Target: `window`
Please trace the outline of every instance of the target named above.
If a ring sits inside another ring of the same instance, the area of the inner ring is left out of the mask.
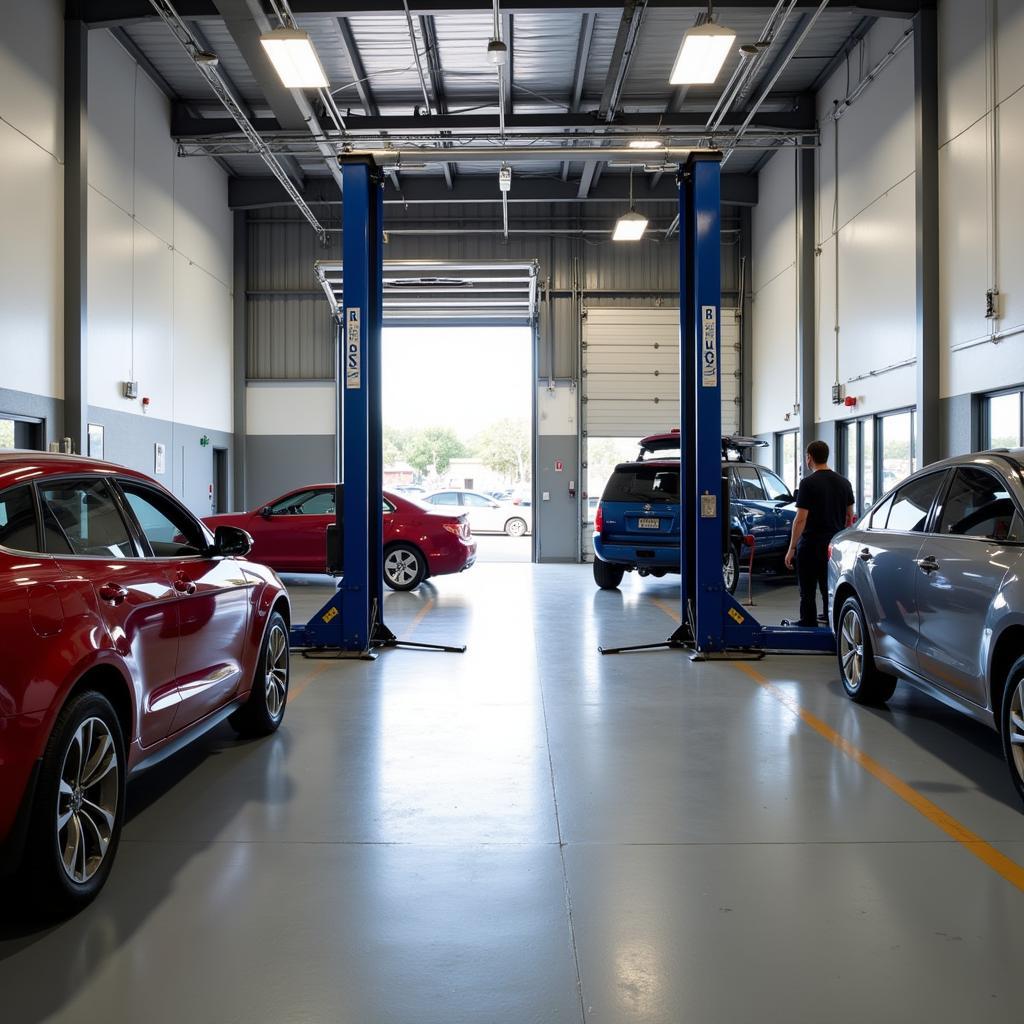
[[[616,471],[607,483],[602,501],[638,501],[650,503],[657,502],[676,504],[679,500],[679,471],[674,469],[669,470],[650,465]]]
[[[882,501],[870,512],[869,523],[869,529],[884,529],[892,502],[892,495]]]
[[[121,480],[121,488],[128,504],[133,512],[154,556],[160,558],[192,557],[204,554],[206,550],[206,539],[198,525],[186,511],[166,496],[145,486]]]
[[[791,500],[793,495],[792,490],[787,484],[774,473],[765,469],[762,467],[760,471],[765,490],[769,500],[778,500],[787,501]]]
[[[19,551],[35,552],[40,550],[35,507],[31,487],[25,484],[8,490],[0,494],[0,546]]]
[[[481,495],[469,493],[462,494],[463,504],[468,507],[490,507],[492,503],[487,499]]]
[[[737,483],[737,492],[736,496],[742,500],[768,501],[768,498],[757,469],[752,465],[732,466]]]
[[[787,491],[792,494],[798,485],[800,473],[800,463],[798,447],[798,432],[794,430],[776,434],[776,469],[786,483]]]
[[[459,505],[459,498],[458,493],[449,491],[436,494],[432,496],[428,499],[430,503],[435,505],[454,506]]]
[[[47,550],[51,552],[84,556],[123,558],[138,557],[127,526],[116,505],[109,485],[102,479],[80,479],[39,485],[39,495],[49,518],[46,526]]]
[[[272,514],[293,514],[312,515],[335,514],[335,499],[333,490],[303,490],[283,497],[270,506]]]
[[[1019,539],[1019,517],[1013,501],[1004,483],[988,470],[964,466],[956,471],[939,521],[938,532],[942,534],[981,538],[999,542]],[[1015,516],[1018,521],[1014,535]]]
[[[945,476],[944,472],[929,474],[911,482],[898,490],[891,501],[891,506],[886,525],[887,530],[906,532],[923,532],[932,503]]]
[[[1020,447],[1024,441],[1024,393],[1019,390],[1014,392],[988,396],[985,402],[984,443],[985,448],[1009,448]]]
[[[37,450],[43,448],[43,421],[11,414],[0,413],[0,449],[10,449]]]
[[[909,411],[880,417],[881,451],[881,467],[882,473],[881,492],[888,491],[912,474],[915,468],[914,449],[914,413]]]

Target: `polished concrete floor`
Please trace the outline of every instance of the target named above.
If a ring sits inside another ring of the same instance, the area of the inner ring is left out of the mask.
[[[386,615],[396,633],[419,640],[468,642],[465,656],[391,651],[372,664],[296,660],[286,723],[270,740],[241,744],[226,729],[133,784],[123,844],[110,883],[92,908],[54,928],[19,920],[0,925],[0,1020],[217,1024],[533,1024],[537,1022],[957,1022],[1020,1021],[1024,1012],[1024,893],[1013,883],[1012,866],[1024,864],[1024,823],[994,736],[902,686],[887,709],[858,708],[844,699],[830,658],[774,657],[756,664],[692,663],[675,651],[601,658],[597,644],[660,639],[672,629],[679,588],[670,581],[628,579],[621,593],[595,591],[588,567],[491,564],[387,598]],[[756,586],[757,614],[775,623],[794,608],[794,588],[763,581]],[[296,580],[292,592],[299,617],[317,607],[325,590]],[[942,811],[974,836],[972,848],[935,824]]]

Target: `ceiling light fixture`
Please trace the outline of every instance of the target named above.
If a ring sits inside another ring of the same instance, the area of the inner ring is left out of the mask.
[[[309,33],[299,29],[282,27],[260,36],[260,42],[285,87],[318,89],[329,87],[329,81],[312,43]]]
[[[669,80],[671,85],[714,84],[736,39],[736,32],[713,22],[712,3],[708,3],[708,18],[705,24],[688,29],[684,35]]]
[[[648,226],[648,219],[633,209],[633,171],[630,167],[629,185],[630,189],[630,206],[628,212],[618,218],[612,236],[612,241],[635,241],[642,238]]]
[[[662,141],[657,139],[633,139],[628,144],[628,148],[639,150],[655,150],[663,147]]]
[[[489,41],[487,47],[487,55],[492,64],[499,66],[503,66],[507,64],[508,53],[506,44],[500,39],[496,38]]]

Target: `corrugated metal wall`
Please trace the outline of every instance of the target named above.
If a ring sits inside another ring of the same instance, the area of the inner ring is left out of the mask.
[[[538,372],[540,379],[578,377],[579,322],[574,280],[584,291],[587,306],[673,306],[678,304],[678,237],[659,242],[655,237],[632,245],[612,244],[606,232],[609,215],[581,217],[575,207],[517,204],[513,209],[512,224],[537,233],[512,235],[507,241],[500,235],[500,210],[492,205],[411,206],[406,208],[389,204],[384,212],[389,237],[385,259],[517,260],[538,259],[541,284],[550,287],[550,309],[541,309]],[[248,276],[248,378],[253,379],[321,379],[333,377],[333,334],[326,301],[314,282],[312,268],[316,259],[341,258],[341,235],[336,229],[327,248],[321,247],[310,228],[288,208],[249,213]],[[737,287],[737,211],[723,210],[723,292],[729,305],[728,293]],[[655,224],[666,222],[672,205],[663,203],[647,211]],[[326,226],[340,229],[340,205],[321,215]],[[403,234],[407,231],[424,231],[430,234]]]

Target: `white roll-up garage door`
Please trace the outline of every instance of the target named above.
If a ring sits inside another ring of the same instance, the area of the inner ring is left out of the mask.
[[[591,307],[584,322],[584,422],[588,437],[639,437],[679,426],[679,312],[677,308]],[[723,433],[739,431],[739,326],[735,308],[721,309],[722,418]]]

